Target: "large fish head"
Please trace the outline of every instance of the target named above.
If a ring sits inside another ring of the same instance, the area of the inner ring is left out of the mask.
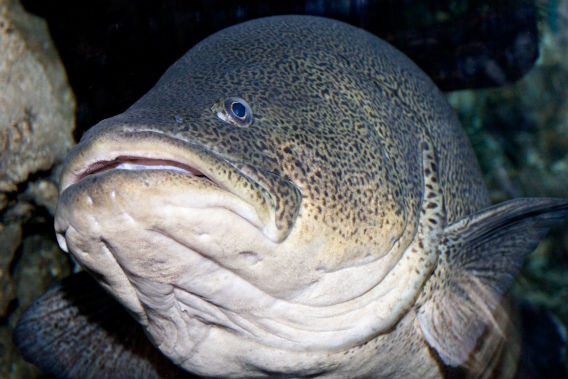
[[[375,300],[363,295],[380,286],[416,234],[422,191],[420,143],[410,146],[404,138],[413,138],[398,99],[390,95],[397,87],[390,81],[402,74],[410,82],[418,70],[406,58],[370,34],[338,22],[308,17],[276,17],[240,24],[217,33],[195,46],[166,72],[155,87],[124,113],[102,121],[88,131],[69,155],[63,168],[55,227],[60,245],[122,302],[144,327],[157,346],[176,362],[189,362],[208,338],[218,344],[237,335],[258,344],[294,350],[335,348],[356,344],[384,327],[391,327],[390,311],[401,299],[393,281],[374,297],[392,298],[377,317],[364,308]],[[370,51],[386,51],[375,63],[362,58]],[[400,286],[412,287],[401,274],[397,279]],[[343,334],[330,334],[342,322]],[[382,79],[374,70],[380,62]],[[416,85],[426,81],[419,74]],[[400,130],[388,126],[396,121]],[[196,362],[186,365],[196,369]]]

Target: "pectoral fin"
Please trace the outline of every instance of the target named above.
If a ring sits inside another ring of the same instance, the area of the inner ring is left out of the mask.
[[[181,378],[191,377],[168,360],[149,342],[142,329],[126,311],[91,278],[87,273],[83,272],[72,276],[52,286],[23,313],[14,331],[13,340],[18,349],[25,358],[43,370],[60,378]]]
[[[422,333],[427,341],[437,352],[444,363],[450,366],[462,365],[469,358],[486,326],[495,327],[497,334],[499,330],[496,314],[499,310],[502,295],[508,290],[526,255],[534,250],[543,236],[551,225],[561,220],[568,213],[568,200],[560,199],[515,199],[488,208],[464,218],[445,228],[439,246],[439,263],[431,278],[426,285],[425,292],[430,294],[419,308],[417,315]]]

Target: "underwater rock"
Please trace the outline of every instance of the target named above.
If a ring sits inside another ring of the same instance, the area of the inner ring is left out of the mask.
[[[0,224],[0,288],[2,289],[0,292],[0,316],[4,316],[7,312],[7,309],[14,296],[15,288],[15,283],[11,279],[9,273],[10,264],[20,243],[22,236],[21,226],[15,223],[10,223],[12,224],[4,225]]]
[[[72,132],[74,125],[74,98],[61,63],[50,39],[45,21],[34,16],[27,14],[17,0],[0,0],[0,86],[1,90],[0,95],[0,192],[16,191],[18,184],[25,180],[30,173],[48,169],[64,154],[73,143]]]
[[[17,0],[0,0],[0,218],[0,352],[0,378],[39,377],[39,370],[24,361],[14,349],[11,336],[14,324],[24,307],[58,277],[69,273],[70,267],[67,257],[60,252],[53,239],[52,216],[56,202],[57,190],[50,172],[52,167],[74,143],[73,137],[75,100],[59,57],[51,41],[45,21],[26,12]]]

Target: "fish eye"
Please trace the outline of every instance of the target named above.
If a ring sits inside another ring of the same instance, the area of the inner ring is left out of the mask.
[[[228,123],[241,127],[248,127],[252,122],[252,112],[249,106],[246,101],[240,98],[234,97],[229,97],[223,101],[221,107],[216,107],[217,109],[216,113],[218,118]]]

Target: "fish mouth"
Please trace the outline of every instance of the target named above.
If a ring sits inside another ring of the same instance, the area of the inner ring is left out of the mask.
[[[301,197],[295,185],[274,174],[255,175],[260,169],[254,169],[243,172],[243,165],[236,166],[230,160],[199,145],[153,131],[125,132],[91,138],[81,142],[70,151],[61,172],[60,189],[60,196],[67,191],[72,191],[74,186],[94,176],[107,174],[118,170],[133,171],[176,171],[199,180],[208,182],[221,190],[234,195],[253,208],[254,212],[242,211],[243,207],[237,207],[234,211],[261,230],[265,236],[274,242],[282,242],[289,234],[293,225],[293,220],[297,216]],[[284,187],[298,194],[294,211],[278,209],[280,203],[278,189]]]
[[[180,162],[164,159],[159,159],[147,158],[125,155],[120,155],[112,160],[98,161],[93,164],[77,176],[76,180],[77,182],[89,175],[93,175],[105,171],[113,169],[134,170],[173,170],[182,172],[189,175],[204,178],[213,182],[213,181],[196,168]]]

